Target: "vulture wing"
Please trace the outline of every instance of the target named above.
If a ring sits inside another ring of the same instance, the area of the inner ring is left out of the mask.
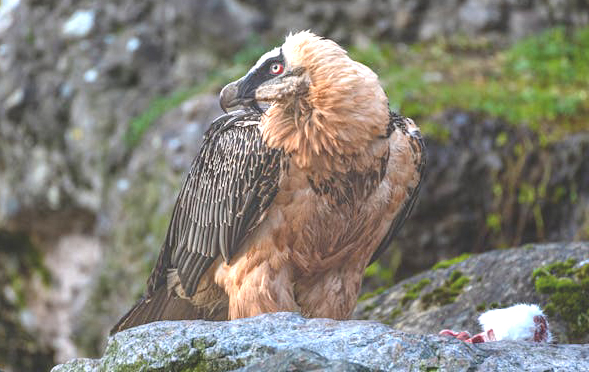
[[[416,187],[407,187],[407,197],[401,209],[392,222],[390,228],[377,249],[371,258],[370,263],[376,261],[381,254],[391,245],[393,239],[402,227],[405,221],[410,215],[420,190],[425,170],[426,161],[427,157],[425,144],[421,132],[408,130],[406,120],[411,120],[391,112],[390,121],[389,125],[394,130],[400,130],[406,138],[410,145],[415,166],[415,171]],[[409,125],[414,126],[412,122]]]
[[[191,297],[196,293],[199,281],[205,272],[219,256],[227,263],[240,248],[245,238],[262,220],[266,211],[277,193],[280,174],[283,167],[283,151],[269,148],[263,142],[259,130],[260,114],[253,111],[235,111],[222,116],[215,120],[205,135],[199,155],[195,158],[175,204],[170,224],[157,263],[148,280],[147,292],[127,314],[112,328],[111,333],[156,320],[175,319],[208,318],[211,311],[169,293],[167,283],[169,272],[175,271],[186,296]]]
[[[148,291],[153,291],[164,282],[169,269],[177,269],[180,280],[186,295],[191,296],[195,293],[200,277],[220,255],[227,264],[231,258],[239,249],[244,239],[251,230],[258,225],[277,192],[283,151],[268,148],[263,142],[258,127],[260,115],[253,111],[239,111],[224,115],[215,120],[205,135],[200,154],[195,158],[188,176],[181,190],[176,203],[160,257],[148,282]]]

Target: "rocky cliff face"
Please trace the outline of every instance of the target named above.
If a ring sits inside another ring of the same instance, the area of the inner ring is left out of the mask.
[[[99,354],[106,330],[143,289],[144,281],[154,261],[180,181],[197,150],[202,132],[219,111],[214,92],[236,72],[230,68],[219,78],[219,66],[231,66],[228,61],[248,63],[259,54],[256,44],[271,44],[292,29],[309,29],[347,44],[364,45],[371,41],[404,43],[470,34],[505,42],[553,25],[583,26],[589,23],[586,4],[572,0],[535,2],[507,1],[448,1],[442,3],[418,0],[322,2],[278,1],[107,1],[103,2],[58,0],[48,2],[11,0],[0,2],[0,268],[0,329],[12,330],[13,340],[0,336],[0,366],[23,370],[37,370],[78,355]],[[402,256],[401,278],[430,266],[436,260],[467,251],[479,251],[537,240],[570,240],[588,237],[589,141],[586,134],[575,134],[544,148],[535,134],[484,116],[462,111],[449,111],[437,120],[449,132],[449,138],[428,137],[430,160],[427,180],[413,217],[396,244],[397,252],[418,252]],[[505,218],[498,222],[488,217],[505,212]],[[252,51],[234,57],[247,44]],[[383,258],[386,267],[399,256]],[[520,192],[522,182],[533,187]],[[550,197],[533,198],[541,193]]]

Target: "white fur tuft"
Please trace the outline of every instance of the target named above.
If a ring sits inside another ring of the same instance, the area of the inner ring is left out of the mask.
[[[539,316],[546,317],[538,306],[534,304],[518,304],[507,308],[490,310],[480,315],[479,321],[485,332],[492,329],[497,341],[504,340],[519,340],[534,341],[534,336],[537,326],[534,321],[534,316]],[[551,342],[552,336],[547,329],[547,342]]]

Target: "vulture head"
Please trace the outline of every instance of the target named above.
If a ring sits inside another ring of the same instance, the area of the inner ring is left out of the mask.
[[[287,36],[283,45],[264,54],[245,76],[223,88],[220,95],[220,102],[224,111],[237,106],[245,106],[261,112],[260,127],[263,138],[268,146],[283,149],[300,168],[326,167],[344,171],[351,158],[361,153],[370,152],[374,141],[385,136],[389,116],[388,101],[375,73],[366,66],[351,59],[339,45],[332,41],[315,35],[308,30]]]

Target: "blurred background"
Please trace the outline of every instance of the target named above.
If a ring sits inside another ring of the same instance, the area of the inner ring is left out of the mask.
[[[533,242],[589,240],[589,4],[580,0],[364,0],[358,1],[196,0],[144,1],[0,0],[0,368],[12,371],[43,371],[58,362],[78,356],[98,356],[102,351],[108,330],[141,294],[160,248],[177,192],[210,121],[221,113],[217,98],[220,87],[243,74],[265,50],[280,44],[288,31],[309,29],[343,44],[354,58],[378,72],[393,109],[416,120],[426,135],[429,157],[426,180],[414,212],[388,253],[367,269],[364,292],[379,290],[434,265],[438,260]]]

